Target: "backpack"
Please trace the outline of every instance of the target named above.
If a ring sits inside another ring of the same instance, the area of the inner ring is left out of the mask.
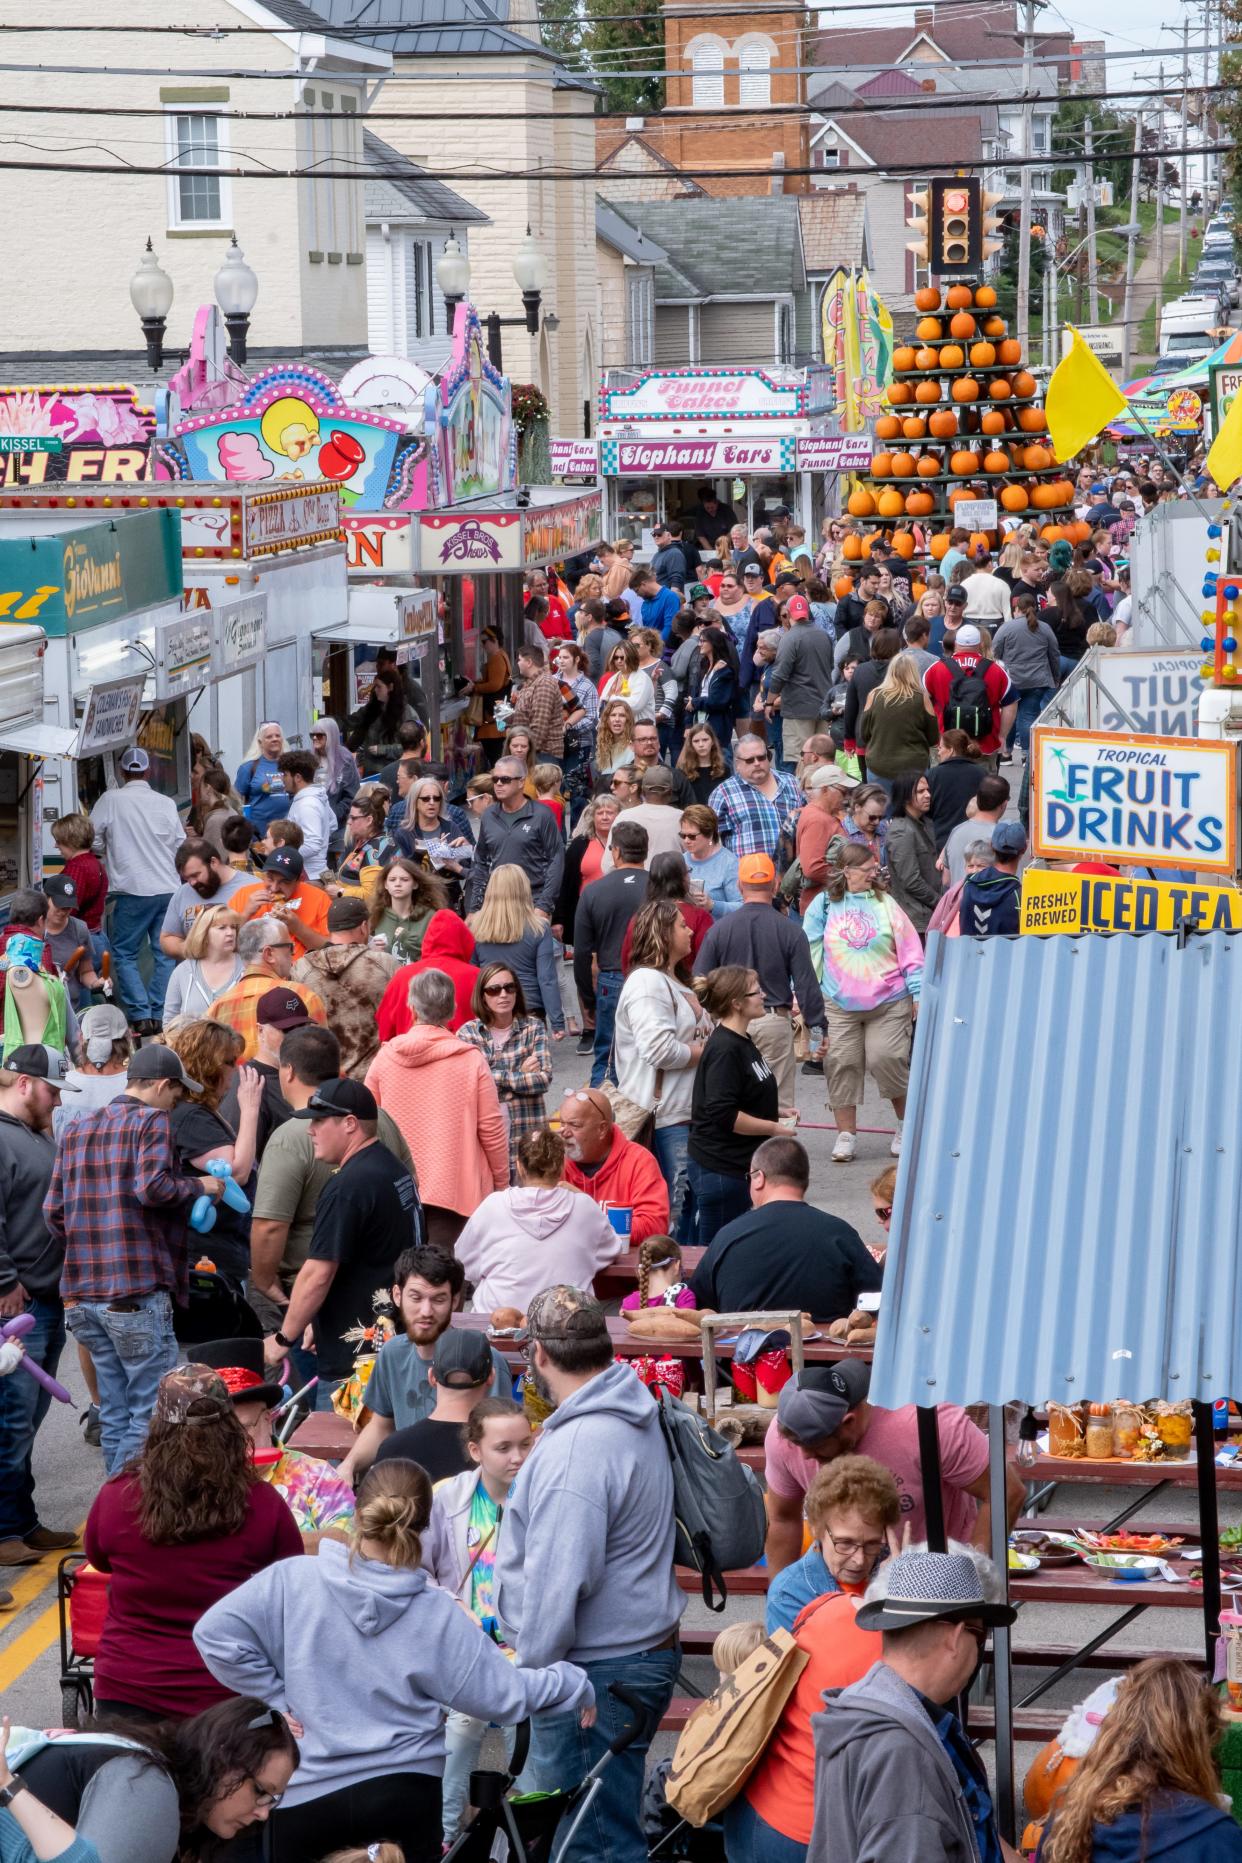
[[[703,1602],[713,1612],[724,1611],[727,1595],[724,1572],[754,1565],[763,1554],[766,1534],[766,1515],[762,1490],[754,1472],[740,1460],[734,1448],[706,1422],[660,1387],[656,1395],[660,1426],[672,1468],[676,1533],[674,1561],[693,1568],[701,1575]],[[719,1603],[712,1603],[713,1588],[719,1593]]]
[[[950,662],[950,695],[945,708],[944,727],[963,730],[973,741],[981,742],[993,733],[992,704],[987,691],[985,678],[988,662],[980,658],[972,668],[955,659]]]

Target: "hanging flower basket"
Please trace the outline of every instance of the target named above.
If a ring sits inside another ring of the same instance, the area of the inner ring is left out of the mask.
[[[550,412],[548,400],[536,385],[527,383],[512,383],[512,413],[514,424],[520,432],[525,433],[528,428],[537,422],[547,423]]]

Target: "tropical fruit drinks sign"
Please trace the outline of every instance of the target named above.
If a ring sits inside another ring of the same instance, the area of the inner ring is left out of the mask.
[[[1233,743],[1039,727],[1032,734],[1031,827],[1034,853],[1042,859],[1099,860],[1143,868],[1234,874],[1237,866],[1237,799],[1235,749]]]

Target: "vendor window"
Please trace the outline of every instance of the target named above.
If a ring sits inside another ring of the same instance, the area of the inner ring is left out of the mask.
[[[750,482],[751,512],[751,528],[763,526],[770,521],[770,514],[774,508],[783,505],[797,517],[796,481],[793,475],[780,475],[769,477],[756,478]]]
[[[662,514],[660,502],[660,482],[650,478],[640,479],[618,479],[616,486],[616,505],[615,540],[630,540],[639,549],[643,549],[644,533],[649,534],[653,525]]]
[[[168,197],[168,221],[170,228],[195,227],[221,227],[231,223],[231,201],[227,179],[207,171],[227,165],[228,139],[223,118],[217,114],[175,111],[167,114],[166,133],[169,160]]]

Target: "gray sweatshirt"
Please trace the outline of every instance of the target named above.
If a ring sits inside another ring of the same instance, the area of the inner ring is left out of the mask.
[[[834,641],[809,622],[794,622],[781,640],[769,684],[771,695],[780,695],[782,716],[794,719],[817,719],[824,714],[827,695],[834,679]]]
[[[7,1113],[0,1113],[0,1294],[9,1292],[19,1281],[29,1295],[51,1300],[57,1297],[65,1245],[49,1236],[42,1208],[51,1178],[57,1150],[51,1136],[35,1131]]]
[[[509,1497],[494,1576],[496,1611],[521,1663],[536,1666],[564,1656],[581,1663],[619,1657],[657,1647],[678,1624],[685,1604],[675,1578],[672,1470],[650,1394],[629,1365],[614,1363],[573,1393],[546,1421]],[[531,1609],[525,1609],[528,1578]]]
[[[1020,690],[1054,690],[1060,681],[1060,654],[1055,633],[1047,623],[1041,620],[1033,632],[1020,616],[1004,623],[994,635],[992,645],[993,657],[1002,663],[1013,685]]]
[[[807,1863],[980,1863],[975,1831],[954,1769],[917,1694],[891,1669],[879,1661],[857,1684],[824,1693],[824,1711],[811,1718],[815,1749],[815,1814]]]
[[[568,1662],[544,1667],[517,1667],[425,1570],[396,1569],[365,1558],[335,1540],[323,1540],[316,1557],[281,1560],[248,1580],[209,1609],[194,1628],[194,1640],[208,1669],[226,1687],[296,1716],[302,1722],[301,1763],[284,1798],[287,1804],[301,1804],[350,1784],[406,1771],[442,1776],[445,1756],[444,1708],[510,1726],[538,1711],[589,1707],[595,1696],[584,1674]]]

